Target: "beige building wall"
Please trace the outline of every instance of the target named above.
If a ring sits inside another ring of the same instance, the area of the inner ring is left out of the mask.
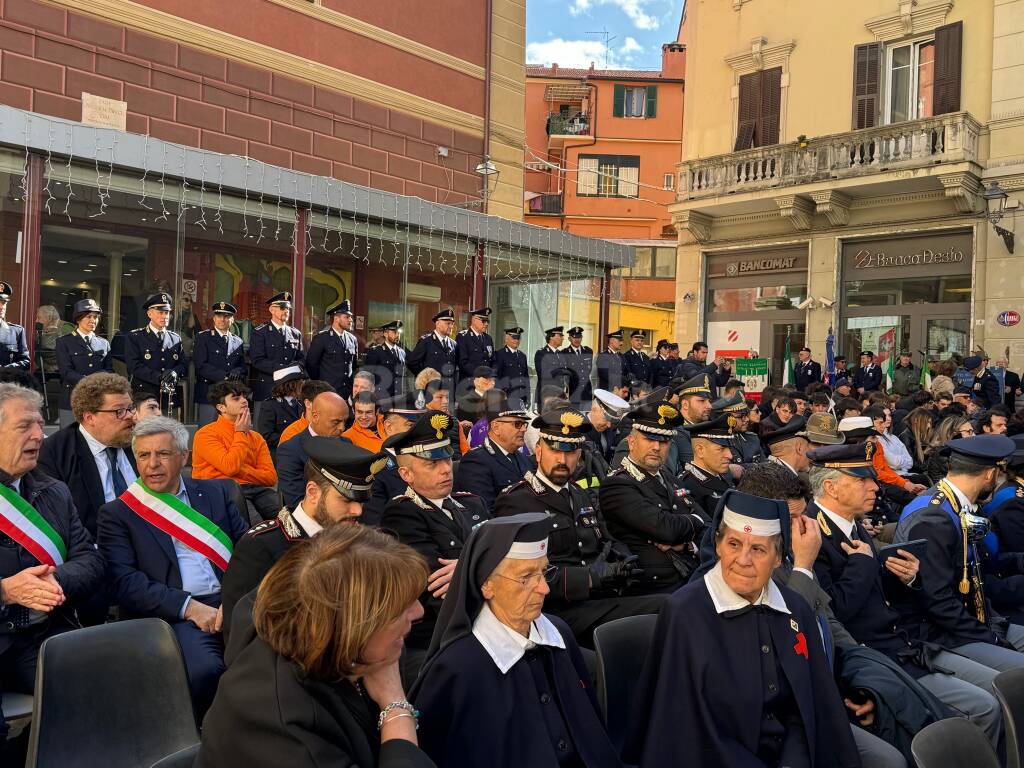
[[[500,173],[489,198],[489,213],[508,219],[521,221],[523,216],[525,118],[525,29],[526,13],[525,0],[493,0],[493,10],[491,40],[491,58],[492,74],[490,90],[490,154]]]

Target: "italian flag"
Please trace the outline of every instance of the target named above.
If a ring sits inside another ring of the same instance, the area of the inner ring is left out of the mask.
[[[63,564],[67,555],[65,543],[45,518],[14,490],[6,485],[0,485],[0,530],[27,550],[42,564],[55,567]]]
[[[153,492],[137,480],[119,497],[133,512],[168,535],[206,557],[222,571],[226,570],[231,557],[233,546],[229,536],[209,519],[184,503],[173,494]]]
[[[787,332],[785,344],[785,350],[783,376],[783,386],[790,385],[795,385],[795,369],[792,357],[791,346],[791,331],[787,326]]]

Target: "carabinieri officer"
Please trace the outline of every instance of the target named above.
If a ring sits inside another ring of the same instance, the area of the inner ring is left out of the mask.
[[[434,330],[421,336],[407,361],[407,366],[412,375],[417,375],[426,368],[432,368],[441,373],[442,377],[453,383],[458,373],[456,343],[449,336],[455,321],[454,311],[449,307],[433,316]]]
[[[305,357],[301,332],[296,328],[288,324],[292,307],[292,295],[288,290],[273,296],[266,301],[271,317],[270,322],[259,326],[253,331],[250,344],[250,359],[252,367],[260,372],[254,390],[254,399],[257,411],[254,415],[258,418],[259,403],[270,399],[274,385],[273,373],[282,368],[304,363]]]
[[[468,328],[461,331],[457,334],[456,345],[456,353],[459,372],[459,380],[468,382],[462,389],[471,388],[475,370],[481,366],[493,367],[494,349],[494,342],[492,338],[487,332],[492,312],[490,306],[470,311],[470,323]]]
[[[102,311],[101,306],[94,300],[86,298],[75,302],[73,313],[73,321],[77,326],[76,330],[57,339],[55,347],[55,352],[62,385],[59,403],[59,416],[61,429],[75,421],[70,402],[71,393],[75,385],[85,376],[101,371],[112,372],[113,362],[110,352],[110,345],[107,340],[99,337],[95,333]]]
[[[169,415],[172,404],[179,407],[182,403],[180,382],[187,376],[189,360],[183,349],[180,335],[168,329],[172,306],[171,297],[166,292],[149,296],[143,306],[150,321],[146,327],[135,329],[126,335],[125,359],[128,375],[132,383],[133,393],[145,392],[158,400],[164,413]]]
[[[493,368],[497,376],[497,387],[506,392],[510,398],[517,399],[523,403],[524,407],[528,407],[530,400],[530,390],[529,367],[526,355],[519,349],[523,331],[521,327],[505,328],[505,345],[503,349],[495,351]]]
[[[306,368],[311,378],[327,381],[346,401],[351,397],[352,383],[358,352],[358,342],[356,337],[350,330],[353,318],[350,300],[346,299],[327,310],[326,314],[332,325],[320,331],[313,339],[306,355]]]
[[[244,381],[248,374],[242,338],[230,332],[237,309],[229,302],[221,301],[213,305],[213,320],[214,328],[202,331],[197,336],[193,352],[196,375],[196,391],[195,396],[200,426],[216,421],[217,413],[214,406],[208,403],[207,392],[210,385],[229,379]]]
[[[0,367],[7,368],[18,368],[27,371],[31,366],[25,331],[22,326],[6,322],[6,315],[7,307],[13,293],[13,287],[8,283],[0,281]]]

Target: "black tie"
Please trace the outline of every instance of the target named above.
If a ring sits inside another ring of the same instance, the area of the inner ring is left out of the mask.
[[[160,346],[163,347],[165,335],[164,331],[158,331],[157,334],[158,339],[160,343]]]
[[[106,447],[105,451],[110,469],[115,497],[120,497],[127,489],[127,485],[121,472],[118,467],[118,463],[117,459],[118,449],[113,447]]]

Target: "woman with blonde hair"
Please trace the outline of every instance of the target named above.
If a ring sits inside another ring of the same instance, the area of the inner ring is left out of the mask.
[[[196,768],[224,768],[361,766],[365,768],[433,768],[434,764],[417,746],[416,726],[419,714],[406,697],[399,673],[399,659],[412,624],[424,613],[417,599],[427,580],[427,567],[417,552],[373,528],[354,525],[330,527],[311,539],[295,544],[268,573],[257,590],[238,603],[233,616],[228,670],[221,679],[217,694],[205,719]]]
[[[943,455],[943,449],[948,440],[974,436],[975,431],[971,422],[966,416],[953,415],[945,417],[934,429],[931,439],[925,451],[925,472],[933,483],[937,483],[948,474],[948,455]]]

